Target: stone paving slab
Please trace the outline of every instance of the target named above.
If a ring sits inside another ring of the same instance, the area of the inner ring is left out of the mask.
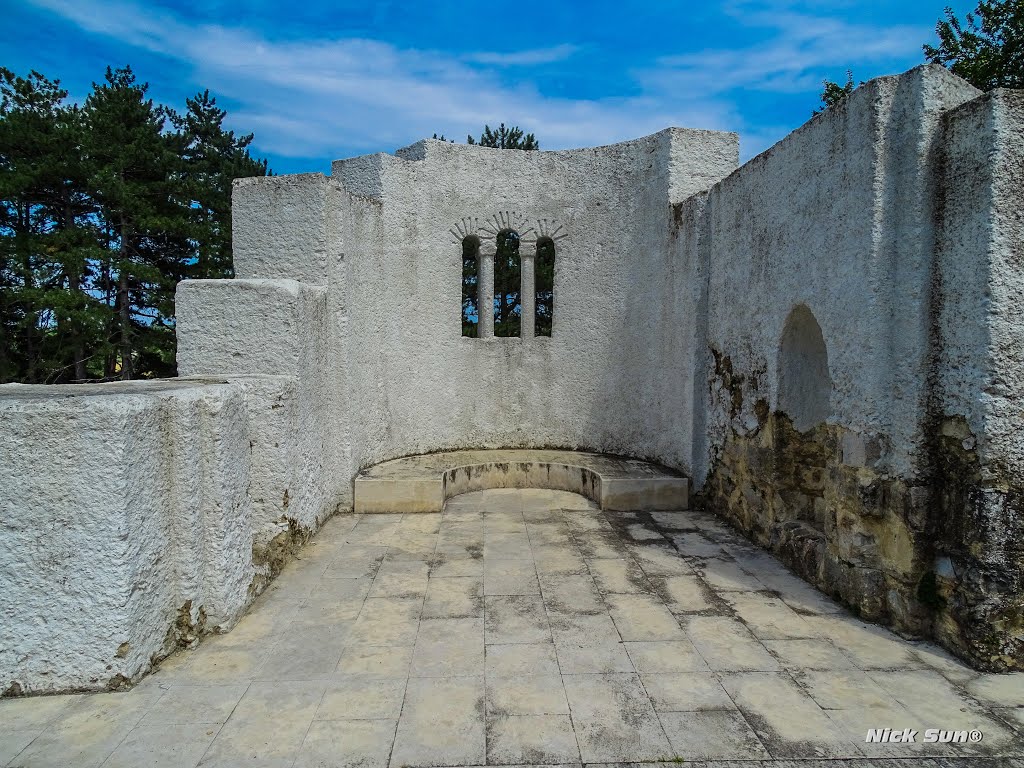
[[[608,513],[575,493],[498,489],[454,497],[439,514],[344,516],[330,521],[229,634],[207,638],[197,650],[175,654],[131,692],[0,700],[0,766],[11,768],[226,767],[460,768],[477,765],[660,765],[678,763],[705,768],[838,768],[951,768],[962,765],[1024,768],[1024,675],[978,674],[930,643],[910,642],[853,617],[714,519],[699,511]],[[981,742],[921,744],[926,727],[983,732]],[[867,744],[864,737],[870,728],[917,729],[918,742]]]

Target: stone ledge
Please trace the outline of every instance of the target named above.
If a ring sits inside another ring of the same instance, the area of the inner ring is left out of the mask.
[[[589,497],[607,511],[672,510],[689,509],[689,480],[681,474],[648,462],[599,454],[573,451],[509,449],[456,451],[412,456],[384,462],[361,471],[354,480],[354,513],[440,512],[448,498],[467,492],[499,488],[536,488],[571,491]]]

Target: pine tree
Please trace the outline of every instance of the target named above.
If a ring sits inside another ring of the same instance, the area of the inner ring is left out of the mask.
[[[138,84],[130,67],[107,71],[105,83],[95,85],[84,106],[87,128],[84,152],[99,217],[103,220],[107,252],[101,266],[100,286],[113,310],[109,325],[117,352],[108,356],[105,376],[134,379],[137,369],[166,376],[174,373],[173,342],[173,294],[176,283],[185,276],[193,229],[183,162],[179,155],[181,135],[163,133],[166,120],[173,113],[146,98],[148,84]],[[145,358],[145,365],[137,365],[136,354]]]
[[[34,70],[24,79],[5,69],[0,69],[0,268],[0,328],[4,337],[0,349],[0,381],[48,381],[84,378],[86,352],[102,308],[82,288],[89,278],[88,259],[97,249],[90,220],[93,206],[83,191],[85,174],[79,151],[83,133],[81,110],[61,104],[67,95],[57,81],[50,81]]]
[[[231,246],[231,200],[232,182],[235,178],[268,175],[267,160],[257,161],[250,156],[248,148],[254,138],[253,133],[238,137],[222,125],[227,113],[216,106],[216,101],[206,90],[186,101],[187,113],[174,121],[183,138],[182,158],[192,200],[191,209],[197,248],[197,260],[190,272],[191,277],[212,278],[229,278],[234,276]]]
[[[540,150],[539,143],[532,133],[526,134],[517,126],[507,128],[502,122],[496,131],[491,129],[489,125],[485,125],[484,130],[479,140],[475,140],[471,135],[467,136],[467,144],[478,144],[482,146],[503,149]]]

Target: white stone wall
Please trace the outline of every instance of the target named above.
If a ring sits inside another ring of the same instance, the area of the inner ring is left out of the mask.
[[[235,191],[244,204],[235,215],[236,232],[259,220],[261,229],[283,234],[288,227],[266,222],[301,207],[300,221],[316,222],[326,199],[333,213],[310,242],[330,241],[329,256],[294,256],[294,248],[274,236],[260,245],[249,240],[235,263],[240,277],[296,276],[326,286],[330,332],[331,423],[338,426],[333,445],[339,473],[351,478],[359,468],[400,455],[465,447],[556,447],[581,448],[659,459],[675,467],[689,468],[692,350],[676,325],[692,313],[695,294],[668,248],[673,203],[712,184],[737,166],[735,135],[672,129],[650,137],[609,147],[559,152],[500,151],[427,140],[394,155],[375,155],[335,163],[331,180],[273,178],[244,181]],[[461,333],[461,236],[507,223],[522,233],[524,274],[531,274],[536,234],[556,235],[554,331],[550,338],[462,338]],[[231,349],[231,341],[209,343]]]
[[[760,397],[776,408],[778,352],[785,320],[797,304],[808,307],[820,325],[827,348],[833,387],[829,420],[869,435],[886,434],[892,449],[881,459],[885,469],[897,475],[913,475],[920,459],[928,367],[930,274],[934,240],[932,216],[933,150],[942,111],[974,97],[978,92],[939,67],[921,67],[900,76],[876,79],[854,92],[844,103],[821,114],[714,187],[707,202],[703,257],[708,261],[707,345],[730,358],[735,369],[747,378],[744,411],[734,420],[727,403],[710,393],[700,409],[709,412],[708,442],[695,448],[694,471],[698,486],[715,452],[733,428],[747,432],[757,423],[752,410]],[[705,380],[714,380],[714,359],[704,355]]]
[[[139,678],[158,659],[189,638],[175,636],[176,623],[199,625],[203,611],[207,630],[230,627],[250,600],[252,533],[247,489],[249,449],[244,390],[229,384],[196,379],[87,386],[0,386],[0,584],[0,688],[35,692],[114,687]]]

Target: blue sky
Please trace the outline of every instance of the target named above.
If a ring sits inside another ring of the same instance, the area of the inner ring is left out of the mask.
[[[478,135],[484,123],[516,124],[537,134],[543,149],[590,146],[646,135],[670,125],[738,131],[744,160],[758,153],[807,120],[817,104],[823,78],[843,80],[848,67],[858,80],[904,70],[922,62],[921,44],[934,41],[934,26],[948,0],[844,1],[735,0],[717,4],[658,2],[524,0],[500,5],[430,0],[423,2],[199,2],[107,0],[35,0],[5,5],[5,24],[0,27],[0,63],[22,74],[33,68],[61,82],[79,102],[108,65],[131,65],[156,100],[183,109],[185,98],[207,87],[227,111],[231,128],[256,134],[254,153],[269,158],[275,172],[329,171],[330,159],[399,148],[438,131],[463,142],[468,132]],[[960,16],[975,4],[951,3]]]

